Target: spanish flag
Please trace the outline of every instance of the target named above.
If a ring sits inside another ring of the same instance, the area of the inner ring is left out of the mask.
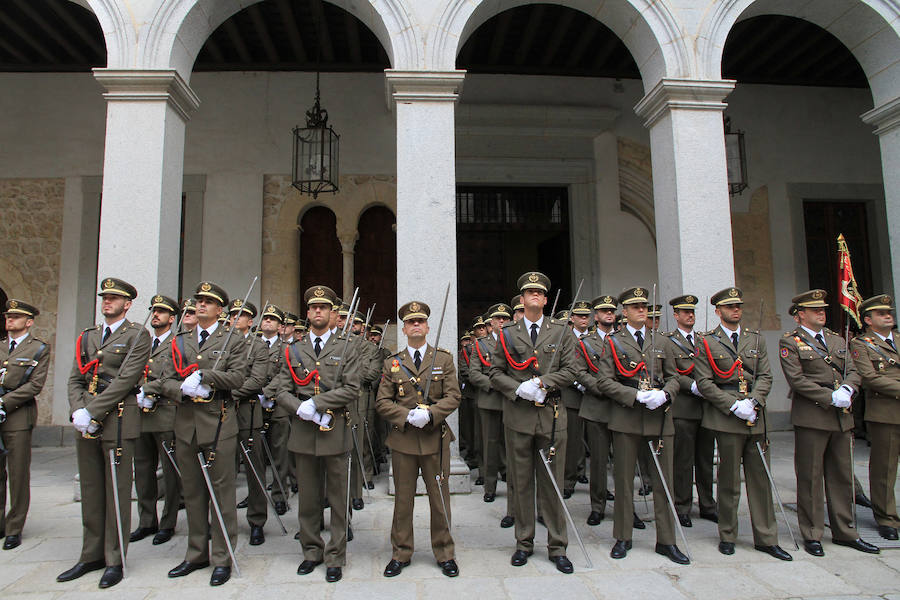
[[[856,281],[854,276],[848,246],[842,233],[837,237],[839,262],[838,268],[839,274],[839,302],[842,307],[854,320],[859,328],[861,328],[861,323],[859,315],[859,305],[863,299],[859,293]]]

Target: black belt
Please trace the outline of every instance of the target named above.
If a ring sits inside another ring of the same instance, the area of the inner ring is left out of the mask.
[[[231,395],[223,392],[213,392],[208,398],[204,398],[200,401],[194,401],[194,397],[182,395],[182,402],[187,402],[199,404],[207,404],[217,400],[223,400],[227,406],[228,401],[232,399]]]
[[[737,384],[716,384],[718,388],[722,390],[733,391],[740,391],[739,385]]]

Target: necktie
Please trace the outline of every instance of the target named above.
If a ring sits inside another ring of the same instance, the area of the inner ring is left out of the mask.
[[[158,347],[160,342],[159,338],[154,338],[154,339],[151,352],[155,352],[156,351]]]
[[[101,344],[105,344],[111,334],[111,328],[107,326],[105,329],[104,335],[103,335]]]
[[[14,340],[10,342],[9,353],[11,354],[13,352],[16,347],[16,341]]]
[[[414,362],[417,369],[419,369],[421,364],[421,355],[418,349],[414,353]]]
[[[823,347],[827,352],[828,348],[825,342],[824,338],[821,333],[817,333],[815,337],[816,341],[819,342],[822,347]]]
[[[644,340],[643,335],[641,331],[636,331],[635,333],[635,337],[640,348],[643,349]]]
[[[897,349],[893,340],[892,337],[890,337],[886,339],[887,342],[896,353]]]
[[[271,342],[270,340],[266,340],[267,348],[271,349]]]
[[[531,332],[530,336],[532,341],[533,346],[537,344],[536,343],[538,335],[538,326],[536,323],[532,323],[531,326]]]
[[[316,337],[314,341],[314,349],[316,356],[319,356],[321,350],[321,346],[322,342],[321,337]]]
[[[202,348],[203,346],[210,334],[207,330],[201,330],[200,333],[200,338],[199,347]]]
[[[693,349],[694,345],[693,338],[692,334],[688,334],[687,338],[686,338],[688,342],[692,349]]]
[[[738,349],[738,336],[737,332],[731,334],[731,339],[736,350]]]

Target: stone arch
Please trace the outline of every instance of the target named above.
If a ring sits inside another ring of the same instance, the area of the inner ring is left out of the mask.
[[[702,23],[698,35],[698,70],[700,78],[721,79],[721,62],[726,39],[734,24],[739,20],[764,14],[773,14],[797,17],[818,25],[839,39],[852,53],[866,74],[875,105],[879,106],[900,96],[900,6],[889,0],[837,0],[830,2],[794,2],[790,0],[720,0]]]
[[[9,298],[14,298],[33,302],[33,291],[27,283],[25,278],[20,270],[14,265],[0,256],[0,288],[2,288]]]
[[[106,49],[108,68],[127,68],[134,65],[134,49],[137,45],[137,39],[138,35],[134,25],[124,12],[122,4],[114,0],[68,0],[92,12],[96,18],[102,30]]]
[[[250,5],[263,0],[172,0],[161,3],[154,15],[146,36],[140,42],[138,52],[140,64],[155,68],[168,68],[177,70],[185,81],[189,81],[195,60],[204,43],[216,28],[229,17]],[[401,0],[372,0],[368,2],[357,2],[353,0],[327,0],[359,18],[377,37],[387,53],[393,69],[413,69],[420,65],[418,35]]]
[[[484,22],[503,11],[517,6],[541,2],[563,5],[580,11],[600,21],[609,28],[621,39],[633,56],[640,70],[645,90],[649,91],[662,77],[683,78],[694,76],[690,51],[684,42],[683,29],[665,2],[646,0],[614,0],[600,4],[593,0],[447,0],[444,10],[429,36],[433,35],[433,42],[427,44],[426,64],[430,70],[454,70],[456,57],[466,39]]]

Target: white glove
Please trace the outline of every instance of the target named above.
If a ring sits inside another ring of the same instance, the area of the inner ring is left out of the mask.
[[[410,411],[407,417],[407,422],[418,428],[424,428],[430,421],[430,414],[428,410],[416,408]]]
[[[521,382],[516,391],[516,395],[520,398],[534,402],[538,396],[540,389],[539,385],[536,384],[534,378]]]
[[[691,388],[691,393],[696,396],[702,398],[704,397],[702,393],[700,391],[697,385],[696,381],[692,381]]]
[[[647,403],[645,404],[649,410],[654,410],[665,404],[667,400],[666,394],[661,390],[649,390],[650,397]]]
[[[754,404],[751,399],[746,398],[735,401],[730,410],[739,418],[743,420],[755,421],[756,415],[754,408]]]
[[[1,409],[0,410],[0,423],[1,423],[5,422],[7,418],[7,414],[5,410]]]
[[[832,405],[842,409],[850,407],[852,398],[852,389],[846,386],[841,386],[840,388],[832,393]]]
[[[86,432],[92,434],[96,433],[97,432],[99,428],[99,424],[94,422],[91,422],[88,426]]]
[[[206,385],[201,383],[194,389],[194,393],[191,395],[194,397],[208,398],[211,394],[211,388]]]
[[[211,389],[200,382],[202,377],[199,371],[195,371],[185,378],[180,387],[182,394],[189,397],[208,397]]]
[[[586,391],[586,387],[581,384],[576,382],[576,389],[578,389],[581,393],[585,393]]]
[[[72,423],[77,430],[83,433],[87,430],[91,422],[92,417],[88,411],[82,407],[72,413]]]
[[[326,413],[318,413],[317,411],[312,419],[312,422],[322,427],[326,428],[331,424],[332,418],[330,414]]]
[[[186,377],[183,383],[183,386],[187,385],[190,389],[194,390],[201,384],[202,376],[199,370],[195,371]]]
[[[297,411],[297,416],[304,420],[312,420],[316,412],[316,406],[315,401],[311,398],[310,398],[301,402],[301,403]]]

